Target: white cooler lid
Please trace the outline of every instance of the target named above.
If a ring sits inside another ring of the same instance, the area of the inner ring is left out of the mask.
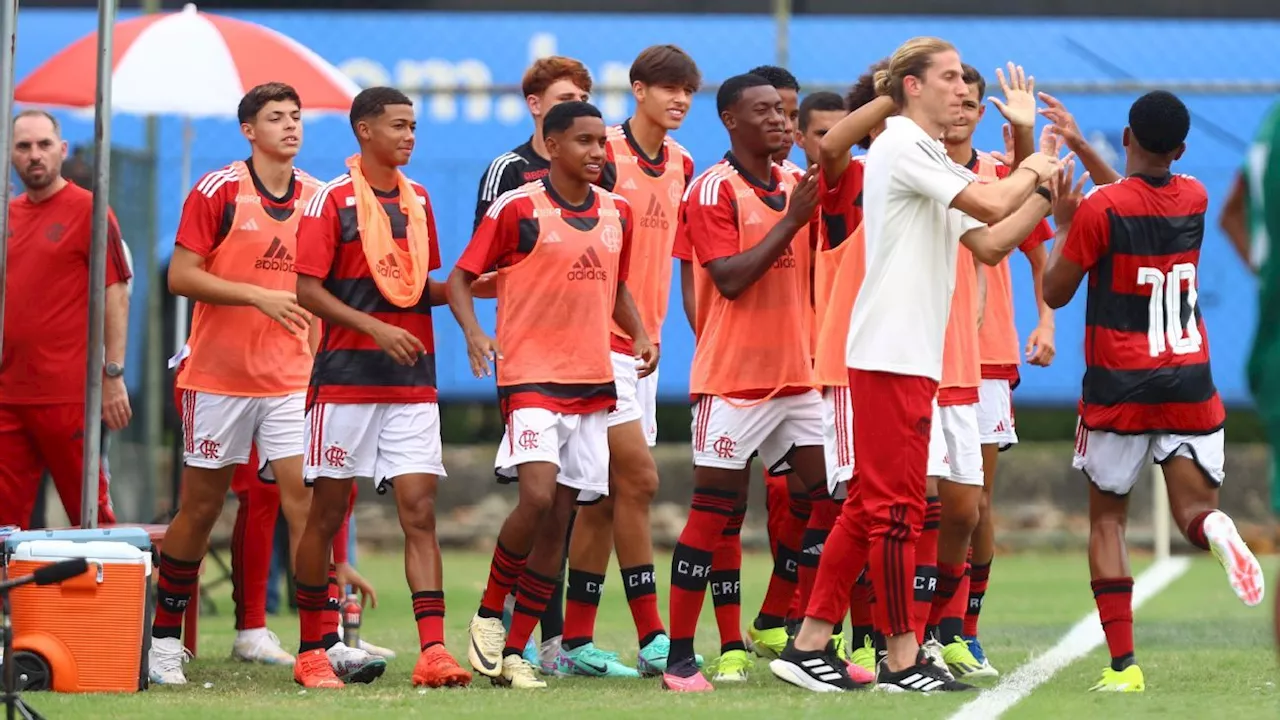
[[[11,556],[11,560],[24,560],[40,562],[53,562],[66,559],[83,558],[109,564],[130,564],[145,565],[150,568],[151,555],[128,543],[107,541],[76,542],[63,540],[38,540],[20,543]]]

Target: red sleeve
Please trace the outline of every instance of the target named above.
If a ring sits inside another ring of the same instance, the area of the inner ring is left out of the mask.
[[[1046,219],[1042,219],[1037,225],[1019,247],[1022,253],[1027,254],[1031,252],[1054,237],[1054,231]]]
[[[617,202],[622,228],[622,244],[618,267],[618,282],[625,282],[629,276],[630,250],[632,243],[634,222],[632,210],[628,201]]]
[[[499,266],[505,258],[517,250],[519,242],[519,213],[520,199],[505,202],[500,198],[491,206],[455,266],[478,276]],[[496,216],[492,213],[495,206],[498,210]]]
[[[677,259],[689,262],[693,261],[693,248],[687,232],[687,202],[682,202],[678,213],[679,221],[672,251],[672,256]]]
[[[297,234],[297,257],[295,268],[297,273],[324,279],[329,275],[340,239],[341,229],[337,200],[332,191],[325,191],[322,196],[317,196],[307,207],[299,223]]]
[[[1074,262],[1086,271],[1091,270],[1108,250],[1109,244],[1109,225],[1103,205],[1105,201],[1098,193],[1085,198],[1076,211],[1063,250],[1063,257]]]
[[[704,179],[703,183],[711,182],[716,184],[714,199],[710,204],[702,204],[702,192],[691,192],[686,211],[686,230],[699,262],[704,266],[714,260],[738,254],[742,250],[730,187],[717,176]]]
[[[688,185],[692,183],[695,175],[695,166],[694,161],[691,155],[684,151],[682,151],[682,155],[684,166],[684,170],[685,186],[688,187]]]
[[[109,209],[108,214],[107,245],[106,286],[128,282],[133,276],[125,251],[122,235],[114,212]]]
[[[425,200],[424,208],[426,217],[426,222],[429,240],[429,250],[431,259],[429,263],[428,271],[435,270],[442,267],[437,232],[437,228],[431,201],[425,190],[422,195]]]
[[[213,250],[216,244],[218,232],[222,223],[223,201],[218,190],[211,197],[200,191],[203,180],[191,190],[184,204],[175,241],[176,246],[182,247],[203,257],[207,257]]]

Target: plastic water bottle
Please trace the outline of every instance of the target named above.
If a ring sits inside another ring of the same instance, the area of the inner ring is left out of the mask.
[[[362,607],[356,594],[352,593],[346,596],[342,606],[343,634],[343,644],[352,648],[359,648],[359,631],[361,624]]]

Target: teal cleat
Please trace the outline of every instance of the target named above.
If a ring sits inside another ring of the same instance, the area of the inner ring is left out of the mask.
[[[640,650],[637,655],[637,666],[641,676],[646,677],[655,677],[663,675],[667,669],[667,664],[670,648],[670,637],[663,633],[658,635]],[[698,668],[702,668],[704,664],[704,658],[700,655],[695,655],[695,663]]]
[[[561,647],[556,659],[557,675],[614,678],[639,678],[640,673],[618,661],[617,653],[600,650],[590,642],[571,650]]]

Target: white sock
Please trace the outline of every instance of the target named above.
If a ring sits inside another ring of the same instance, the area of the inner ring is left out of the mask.
[[[266,627],[247,629],[238,631],[236,639],[239,642],[249,643],[259,641],[268,637],[268,631]]]

